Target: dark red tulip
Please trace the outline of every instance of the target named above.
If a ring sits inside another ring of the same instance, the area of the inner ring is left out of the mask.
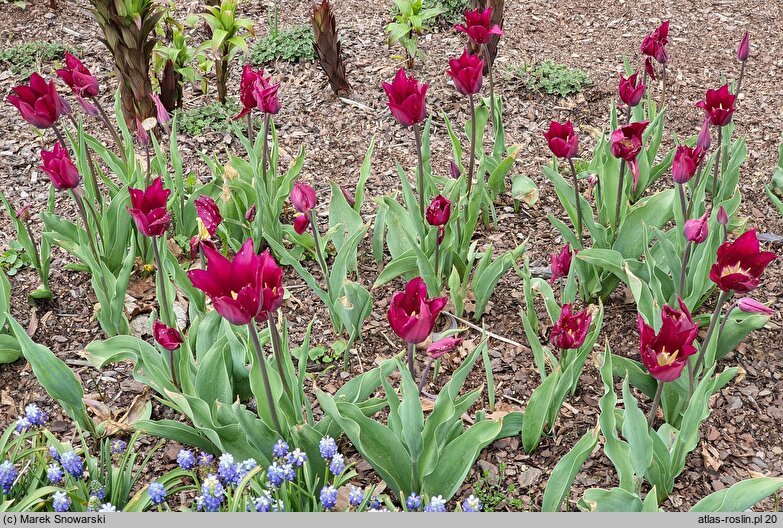
[[[492,7],[482,10],[480,8],[470,11],[465,11],[465,24],[458,24],[453,27],[457,30],[467,34],[472,41],[477,44],[486,44],[490,43],[494,36],[502,36],[503,32],[497,24],[493,25],[491,21],[492,15]]]
[[[693,323],[691,316],[683,302],[680,299],[680,310],[675,309],[665,306],[662,312],[662,327],[656,336],[654,329],[645,323],[640,313],[636,318],[640,336],[640,351],[642,362],[652,376],[659,381],[668,382],[676,380],[681,374],[690,356],[696,353],[696,349],[693,345],[699,327]]]
[[[725,226],[728,224],[729,220],[727,213],[722,204],[719,208],[717,216],[717,222],[721,225]]]
[[[392,297],[387,315],[389,323],[393,331],[403,340],[408,343],[415,344],[425,341],[431,333],[438,316],[447,303],[447,297],[427,298],[427,287],[421,277],[415,277],[405,287],[404,292],[396,292]]]
[[[342,194],[346,200],[346,201],[351,207],[355,207],[356,201],[355,197],[347,187],[340,185],[339,187]]]
[[[294,218],[293,225],[294,229],[297,234],[301,235],[308,229],[311,224],[309,214],[299,213]]]
[[[668,63],[669,57],[666,48],[668,41],[669,21],[665,21],[657,28],[652,32],[645,36],[640,48],[641,53],[650,57],[654,57],[656,61],[662,64]]]
[[[748,60],[750,52],[749,34],[746,30],[739,44],[737,56],[740,61],[744,62]]]
[[[203,225],[209,237],[214,236],[220,223],[221,223],[223,219],[218,206],[215,201],[210,196],[203,195],[194,201],[195,206],[197,213],[199,219]]]
[[[405,70],[401,68],[397,73],[392,83],[382,83],[388,97],[388,106],[393,116],[404,126],[410,126],[423,122],[426,118],[426,93],[429,85],[425,83],[421,84],[413,76],[407,77]]]
[[[451,201],[445,197],[439,194],[439,195],[435,197],[427,208],[426,213],[426,219],[429,224],[433,226],[443,226],[447,224],[450,218],[451,206]]]
[[[703,216],[697,219],[691,219],[686,221],[684,227],[684,235],[685,239],[696,244],[700,244],[706,240],[708,235],[708,214],[706,211]]]
[[[619,91],[620,98],[624,104],[630,107],[633,107],[639,104],[644,94],[645,86],[638,78],[639,74],[636,72],[627,78],[620,74]]]
[[[271,83],[271,76],[267,78],[263,78],[263,71],[259,71],[253,86],[253,95],[256,101],[256,107],[263,113],[273,115],[278,113],[280,109],[280,105],[278,97],[278,92],[280,87],[280,83],[274,84]]]
[[[696,146],[701,149],[702,153],[705,153],[710,150],[711,144],[710,121],[708,118],[704,119],[702,127],[699,134],[697,138]]]
[[[203,247],[209,246],[214,249],[217,249],[217,247],[213,241],[208,238],[203,238],[205,234],[203,232],[191,237],[190,244],[190,257],[194,259],[199,254],[199,250]]]
[[[641,151],[643,144],[643,133],[648,125],[648,121],[629,123],[622,126],[613,132],[610,139],[610,146],[613,157],[624,159],[628,164],[634,177],[633,186],[635,192],[638,181],[638,169],[637,156]]]
[[[282,284],[282,271],[268,250],[259,255],[254,254],[253,239],[248,239],[231,262],[214,248],[203,246],[207,262],[206,270],[189,270],[188,276],[194,287],[203,291],[209,296],[217,312],[233,325],[249,324],[253,319],[262,322],[268,319],[270,312],[274,312],[282,305],[284,290]]]
[[[99,93],[99,84],[97,78],[83,65],[81,61],[69,52],[65,52],[65,59],[66,67],[56,71],[57,75],[69,86],[75,95],[82,97],[96,97]]]
[[[681,184],[687,183],[694,176],[699,165],[705,155],[699,147],[692,148],[684,145],[679,145],[676,150],[672,164],[672,175],[674,182]]]
[[[427,354],[434,359],[438,359],[444,355],[453,351],[463,343],[463,339],[454,337],[446,337],[432,343],[427,349]]]
[[[566,304],[562,306],[560,318],[554,325],[550,334],[550,342],[556,347],[560,349],[576,349],[582,346],[587,335],[592,320],[592,316],[585,310],[572,314],[572,308],[571,304]]]
[[[43,164],[40,168],[47,174],[52,184],[56,189],[61,190],[73,189],[78,187],[80,182],[80,176],[66,149],[62,147],[58,141],[54,145],[53,151],[42,150],[41,153]]]
[[[142,121],[139,117],[136,117],[136,134],[140,145],[148,148],[151,144],[151,139],[147,127],[145,127],[146,120]],[[154,128],[154,124],[153,126],[150,128]]]
[[[172,221],[166,206],[171,191],[163,188],[162,178],[158,176],[147,189],[143,191],[139,189],[129,188],[132,206],[128,210],[134,220],[139,231],[147,237],[162,236]]]
[[[38,128],[44,129],[52,127],[62,114],[67,114],[70,110],[66,101],[57,93],[54,81],[46,82],[39,74],[35,73],[30,78],[29,85],[20,85],[12,88],[16,95],[7,95],[7,100],[18,109],[23,118],[32,125]]]
[[[165,349],[171,351],[178,349],[183,342],[182,334],[175,328],[169,327],[159,320],[155,320],[153,324],[153,330],[155,341]]]
[[[254,204],[246,211],[245,215],[245,219],[249,222],[253,222],[256,216],[256,213],[257,209],[255,204]]]
[[[704,110],[712,125],[715,126],[725,126],[730,122],[735,109],[734,105],[736,100],[736,96],[730,92],[728,84],[726,84],[717,89],[711,89],[707,90],[705,100],[697,102],[696,106]]]
[[[236,120],[244,117],[257,107],[257,102],[254,93],[255,82],[259,77],[263,77],[263,68],[258,71],[254,71],[248,62],[243,69],[240,85],[240,101],[243,107],[242,111],[232,119]]]
[[[740,310],[746,313],[755,313],[759,314],[770,315],[774,314],[774,310],[767,306],[751,298],[745,297],[739,300],[738,305]]]
[[[556,157],[563,159],[570,159],[576,156],[578,152],[578,137],[570,120],[563,124],[554,121],[550,122],[549,130],[543,134],[548,143],[549,148]]]
[[[307,184],[300,181],[296,181],[290,194],[290,199],[295,210],[300,213],[307,213],[317,205],[317,196],[314,189]]]
[[[652,81],[656,81],[656,76],[652,57],[647,57],[649,58],[645,59],[644,66],[646,72]]]
[[[761,275],[768,264],[776,258],[775,252],[761,252],[755,229],[746,232],[733,242],[725,242],[717,249],[717,261],[711,268],[709,277],[723,292],[732,292],[743,293],[754,290],[758,285]]]
[[[461,171],[459,166],[452,160],[450,160],[449,165],[449,170],[450,176],[454,179],[458,179],[461,175]]]
[[[552,274],[552,276],[549,282],[552,284],[560,277],[567,277],[571,266],[573,253],[568,242],[562,249],[559,254],[550,254],[550,267]]]
[[[457,91],[464,95],[473,95],[480,92],[483,82],[483,75],[484,61],[477,55],[471,55],[465,47],[462,55],[457,59],[449,59],[449,68],[446,73],[452,78],[455,87]]]

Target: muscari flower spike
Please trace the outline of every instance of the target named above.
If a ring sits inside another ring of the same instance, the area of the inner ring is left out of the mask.
[[[441,495],[434,497],[430,501],[430,503],[425,506],[424,509],[425,512],[446,512],[446,502]]]
[[[196,464],[196,458],[193,452],[185,449],[181,449],[178,454],[176,459],[178,464],[182,469],[186,470],[190,470],[194,468]]]
[[[325,509],[330,511],[334,508],[336,504],[338,490],[332,485],[322,487],[320,494],[320,500],[322,504]]]
[[[336,476],[339,476],[345,469],[345,465],[344,458],[342,454],[336,453],[332,459],[329,466],[330,471]]]
[[[50,463],[47,468],[47,478],[51,484],[58,484],[63,482],[64,474],[62,468],[56,463]]]
[[[0,489],[2,489],[3,494],[10,494],[11,489],[18,474],[15,465],[9,460],[5,460],[0,466]]]
[[[71,504],[71,500],[65,492],[58,491],[53,494],[52,504],[55,512],[65,512],[69,510]]]
[[[335,440],[329,436],[325,436],[320,440],[319,445],[319,449],[322,457],[326,460],[332,459],[337,452],[337,446]]]
[[[81,478],[83,475],[83,461],[74,451],[66,451],[61,456],[61,463],[66,472],[76,478]]]
[[[406,506],[409,511],[417,511],[421,509],[422,503],[422,497],[418,495],[413,491],[406,499]]]

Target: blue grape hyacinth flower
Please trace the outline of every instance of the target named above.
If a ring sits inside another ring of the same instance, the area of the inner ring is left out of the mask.
[[[320,495],[320,500],[322,504],[325,509],[331,511],[335,507],[337,498],[338,491],[333,485],[329,485],[322,488]]]
[[[10,494],[14,482],[18,475],[15,465],[9,460],[5,460],[0,466],[0,487],[4,494]]]
[[[61,456],[61,463],[64,470],[74,477],[80,479],[83,475],[83,461],[74,451],[66,451]]]
[[[71,501],[68,495],[64,492],[58,491],[53,494],[53,508],[55,512],[64,512],[68,511],[71,505]]]
[[[151,500],[154,505],[159,505],[164,503],[166,499],[166,491],[164,485],[158,482],[152,482],[149,486],[149,495]]]

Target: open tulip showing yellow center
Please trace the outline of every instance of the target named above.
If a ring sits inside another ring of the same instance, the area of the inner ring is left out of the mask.
[[[657,361],[659,366],[668,366],[673,364],[676,360],[680,350],[676,350],[671,354],[666,352],[665,346],[657,356]]]

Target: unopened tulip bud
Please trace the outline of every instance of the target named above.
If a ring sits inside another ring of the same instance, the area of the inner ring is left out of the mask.
[[[702,127],[698,136],[696,146],[700,148],[702,152],[706,152],[710,149],[711,143],[710,123],[709,119],[705,119],[703,123]]]
[[[748,297],[744,297],[738,302],[738,306],[740,310],[746,313],[755,313],[767,315],[771,315],[775,312],[771,308],[759,302],[754,299]]]
[[[437,359],[446,354],[451,352],[461,345],[463,341],[461,338],[450,337],[446,337],[433,342],[427,349],[427,354],[431,356],[433,359]]]
[[[706,211],[703,216],[699,218],[686,221],[684,228],[684,235],[687,240],[694,243],[699,244],[705,241],[708,235],[708,214]]]
[[[342,193],[348,204],[352,207],[354,207],[356,202],[354,195],[345,187],[340,185],[340,189]]]
[[[724,207],[721,205],[718,212],[717,216],[717,220],[719,224],[725,226],[728,224],[729,220],[727,213]]]
[[[461,171],[458,165],[452,160],[450,160],[450,176],[455,179],[459,178],[461,174]]]
[[[744,62],[748,60],[750,52],[749,43],[749,34],[746,30],[740,42],[737,55],[739,60],[742,62]]]
[[[245,215],[245,219],[250,222],[253,222],[256,216],[256,205],[254,204],[246,211]]]

